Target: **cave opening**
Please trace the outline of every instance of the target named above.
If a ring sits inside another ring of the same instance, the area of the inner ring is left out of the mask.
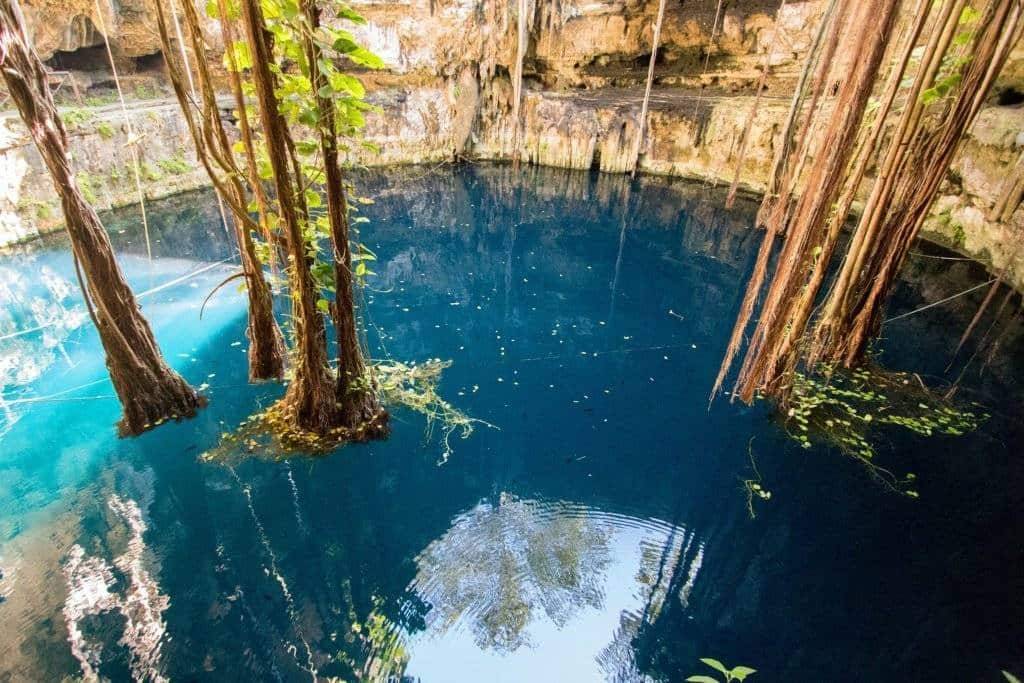
[[[1024,103],[1024,91],[1012,86],[1009,86],[999,92],[996,99],[999,106],[1012,106]]]
[[[110,70],[109,63],[105,47],[102,42],[97,45],[82,47],[70,51],[59,50],[55,52],[52,57],[45,62],[48,67],[56,71],[101,72]]]

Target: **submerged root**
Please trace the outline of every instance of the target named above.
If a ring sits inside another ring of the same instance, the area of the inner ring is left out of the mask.
[[[279,461],[297,455],[326,455],[347,443],[361,443],[386,438],[389,433],[389,415],[387,410],[381,407],[365,421],[353,427],[339,426],[320,432],[301,429],[288,415],[284,406],[279,402],[265,410],[244,420],[234,432],[222,434],[219,444],[201,456],[203,461],[233,464],[252,456],[260,456]]]
[[[305,429],[297,425],[291,404],[283,400],[242,422],[235,431],[223,434],[217,446],[202,455],[202,460],[231,463],[256,455],[276,460],[298,455],[326,455],[346,443],[362,443],[389,436],[389,412],[381,404],[404,406],[427,417],[427,438],[438,428],[442,434],[440,462],[445,462],[453,452],[450,441],[453,434],[465,439],[473,433],[476,423],[494,427],[488,423],[468,416],[440,396],[437,389],[443,371],[452,362],[433,359],[421,364],[408,364],[395,361],[373,363],[363,380],[353,384],[353,390],[363,394],[363,398],[346,401],[348,407],[338,406],[338,415],[349,415],[348,425],[315,430]]]
[[[898,426],[923,436],[944,435],[959,436],[976,430],[988,416],[977,403],[959,406],[932,391],[915,375],[872,368],[862,368],[852,371],[840,370],[829,364],[819,365],[824,374],[809,374],[795,373],[788,411],[783,417],[787,432],[806,449],[816,442],[833,446],[864,464],[873,477],[888,487],[912,497],[918,497],[914,487],[916,477],[912,472],[900,477],[875,463],[876,451],[870,439],[871,434],[885,426]]]

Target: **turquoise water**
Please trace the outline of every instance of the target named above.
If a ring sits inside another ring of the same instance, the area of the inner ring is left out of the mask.
[[[715,190],[697,185],[487,165],[365,175],[362,191],[375,198],[362,239],[380,256],[366,304],[370,346],[377,358],[453,360],[440,385],[444,397],[485,422],[444,461],[444,444],[419,415],[396,408],[390,441],[342,449],[328,457],[202,463],[197,456],[248,415],[280,395],[279,386],[246,384],[244,298],[227,286],[198,314],[209,291],[234,271],[233,247],[206,192],[183,196],[151,206],[155,261],[149,262],[132,211],[107,220],[123,264],[169,361],[211,398],[200,417],[124,441],[113,436],[118,413],[95,337],[80,305],[65,244],[58,237],[0,258],[0,381],[0,680],[57,680],[69,676],[156,680],[678,681],[701,671],[700,656],[760,669],[749,681],[1000,680],[999,668],[1024,673],[1023,468],[1020,463],[1023,336],[1015,326],[985,371],[965,374],[965,394],[986,404],[994,416],[977,434],[925,439],[894,431],[877,434],[880,465],[918,473],[920,500],[895,495],[874,481],[864,467],[826,448],[803,449],[788,439],[766,409],[706,400],[760,235],[749,230],[752,204],[725,213]],[[931,376],[941,374],[983,291],[886,326],[881,358],[890,367]],[[891,307],[896,315],[984,281],[983,271],[922,245]],[[755,476],[751,460],[773,497],[749,510],[741,481]]]

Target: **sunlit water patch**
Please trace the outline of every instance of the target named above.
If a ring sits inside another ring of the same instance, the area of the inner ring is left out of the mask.
[[[417,413],[395,408],[391,439],[316,458],[253,457],[245,450],[217,464],[199,458],[244,419],[280,395],[281,386],[247,384],[244,296],[229,286],[218,291],[199,318],[202,301],[238,267],[211,194],[190,194],[149,208],[155,260],[147,260],[134,209],[107,218],[120,259],[170,363],[211,398],[198,417],[122,441],[113,432],[119,409],[108,383],[97,338],[83,311],[65,243],[57,237],[0,258],[0,378],[0,680],[167,680],[678,681],[701,671],[700,656],[758,668],[755,680],[999,680],[999,669],[1024,673],[1022,538],[1024,471],[1019,459],[1023,361],[1020,324],[1011,322],[999,353],[971,367],[960,390],[994,415],[973,435],[925,437],[879,429],[875,445],[880,466],[918,474],[918,500],[881,488],[862,464],[822,447],[804,449],[786,436],[768,409],[707,399],[761,234],[750,229],[753,205],[725,213],[714,190],[689,183],[497,166],[398,171],[362,176],[361,193],[375,198],[361,239],[379,256],[361,309],[373,357],[407,362],[450,361],[437,390],[462,411],[490,425],[446,446]],[[984,291],[888,324],[879,360],[932,382],[941,374]],[[983,282],[983,271],[921,245],[891,305],[896,316]],[[756,478],[773,496],[749,501],[743,482]]]

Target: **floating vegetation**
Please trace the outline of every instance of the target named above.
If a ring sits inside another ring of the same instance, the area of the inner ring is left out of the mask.
[[[451,361],[432,359],[420,364],[408,364],[396,361],[377,362],[373,366],[373,374],[383,403],[391,405],[402,405],[425,416],[427,420],[427,437],[431,435],[436,427],[443,433],[440,462],[446,462],[452,452],[450,441],[452,435],[458,433],[460,438],[466,439],[473,433],[475,423],[496,429],[494,425],[478,419],[469,417],[438,394],[437,389],[443,370],[451,366]]]
[[[829,364],[822,364],[823,375],[795,373],[792,394],[785,420],[788,433],[805,448],[810,448],[813,441],[822,441],[867,464],[874,475],[891,487],[911,497],[919,496],[913,488],[916,477],[912,472],[900,478],[873,463],[876,452],[869,438],[872,431],[884,425],[898,426],[924,436],[940,434],[959,436],[975,430],[990,415],[982,412],[980,404],[972,403],[970,409],[961,409],[929,390],[916,375],[863,368],[852,371],[841,371]]]
[[[294,455],[326,455],[346,443],[361,443],[387,436],[388,430],[388,412],[382,407],[355,427],[338,427],[322,432],[309,431],[297,426],[287,413],[290,408],[285,404],[278,402],[268,408],[244,420],[234,432],[222,433],[220,441],[214,448],[202,454],[201,459],[208,462],[218,462],[230,465],[251,456],[261,456],[276,460],[282,460]]]
[[[361,443],[386,436],[388,431],[388,410],[380,408],[355,427],[338,427],[322,433],[299,429],[286,413],[287,407],[279,402],[243,421],[235,431],[222,434],[218,445],[201,456],[204,461],[232,463],[253,455],[261,455],[277,460],[296,455],[326,455],[345,443]],[[443,370],[451,366],[451,361],[432,359],[420,364],[385,361],[373,363],[364,381],[358,384],[366,390],[375,391],[382,404],[404,406],[427,417],[427,438],[438,428],[443,436],[440,462],[445,462],[453,452],[450,442],[453,433],[464,439],[473,433],[475,423],[495,427],[487,422],[470,417],[441,397],[437,389]]]
[[[750,460],[752,470],[754,474],[753,478],[744,479],[742,482],[746,493],[746,501],[749,515],[751,519],[757,518],[754,507],[754,498],[756,497],[766,502],[772,498],[772,492],[764,487],[761,474],[757,467],[752,450],[752,438],[748,448]]]

